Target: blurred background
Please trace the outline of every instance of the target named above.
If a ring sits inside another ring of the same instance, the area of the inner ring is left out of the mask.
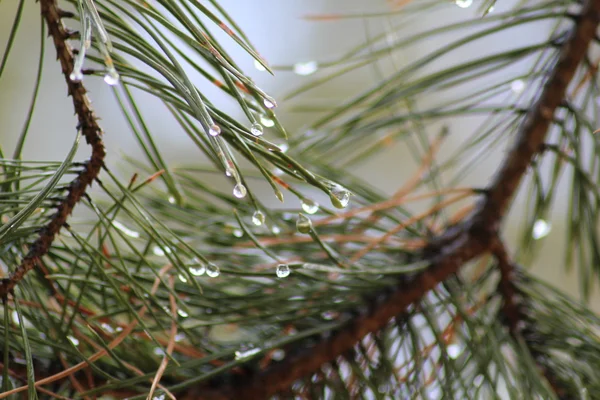
[[[339,104],[378,82],[396,68],[427,52],[445,45],[443,41],[427,42],[390,55],[375,65],[367,66],[289,100],[283,100],[287,94],[307,83],[325,76],[330,70],[321,66],[340,57],[358,44],[373,36],[383,34],[392,42],[407,34],[447,22],[478,18],[476,7],[465,7],[469,1],[454,4],[421,20],[404,21],[399,29],[395,17],[379,18],[360,17],[361,13],[375,13],[397,9],[401,1],[321,0],[288,1],[272,0],[221,0],[220,4],[246,33],[255,47],[276,71],[275,77],[257,69],[253,60],[228,37],[216,28],[214,33],[238,64],[259,86],[278,100],[277,115],[293,137],[304,133],[309,125],[319,114],[316,109],[326,109]],[[40,52],[40,29],[39,4],[27,0],[14,47],[0,79],[0,145],[5,155],[11,155],[31,101]],[[70,146],[75,132],[76,121],[52,43],[45,41],[42,83],[24,154],[26,160],[62,160]],[[143,157],[117,106],[110,87],[97,77],[88,77],[86,85],[105,134],[109,165],[126,170],[131,167],[122,160],[124,155],[135,158]],[[566,195],[563,202],[559,196],[545,230],[544,243],[532,267],[534,273],[572,295],[579,297],[578,274],[568,274],[563,264]],[[146,95],[141,105],[158,145],[172,166],[205,162],[204,156],[195,148],[159,101]],[[386,193],[393,193],[416,169],[407,147],[397,141],[376,157],[352,167],[350,172],[365,179]],[[494,49],[509,47],[548,35],[550,27],[541,23],[490,37],[453,53],[439,61],[449,63],[484,54]],[[427,127],[437,132],[445,125],[452,134],[442,147],[440,157],[450,154],[483,117],[470,117],[441,121]],[[500,147],[465,177],[464,185],[484,186],[498,166],[504,152]],[[0,1],[0,54],[4,53],[18,5],[18,0]],[[509,243],[516,243],[526,198],[522,192],[512,210],[504,231]],[[237,104],[224,96],[210,84],[199,88],[215,104],[240,119],[244,118]],[[514,1],[500,0],[494,13],[512,7]],[[600,297],[596,290],[589,304],[600,312]],[[84,160],[88,155],[88,147],[81,146],[77,157]],[[357,14],[356,18],[339,19],[333,16],[340,13]],[[277,143],[283,143],[282,139],[270,135],[268,129],[264,137]],[[424,97],[422,105],[439,100],[439,96]],[[558,191],[569,190],[566,181]],[[297,206],[293,198],[285,206]],[[523,69],[529,66],[517,64],[514,69]],[[271,198],[266,198],[267,204],[276,204]],[[223,184],[220,176],[214,184]],[[273,197],[270,191],[266,191],[266,197]]]

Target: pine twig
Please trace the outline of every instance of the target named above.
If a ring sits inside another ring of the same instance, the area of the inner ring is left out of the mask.
[[[433,261],[430,268],[398,285],[395,291],[378,304],[374,305],[368,314],[353,318],[347,325],[314,346],[289,355],[286,359],[248,377],[234,385],[213,389],[198,387],[192,389],[180,398],[193,399],[263,399],[289,388],[293,382],[316,371],[323,365],[348,351],[367,334],[380,330],[389,320],[405,311],[406,307],[417,302],[429,291],[454,274],[467,262],[481,255],[497,250],[498,229],[521,181],[534,157],[541,149],[555,111],[565,97],[567,87],[574,77],[580,63],[584,58],[600,21],[600,0],[587,0],[568,37],[562,42],[558,60],[547,81],[537,101],[532,106],[518,130],[515,143],[497,172],[484,198],[478,205],[474,213],[462,223],[450,227],[429,245],[424,255]],[[504,281],[507,290],[513,286],[509,281]],[[504,279],[512,279],[508,273]],[[511,323],[518,324],[518,319]]]
[[[38,264],[38,260],[47,253],[55,237],[66,222],[68,217],[87,189],[97,177],[103,164],[105,151],[101,136],[102,132],[93,110],[85,88],[81,82],[72,81],[69,76],[73,69],[74,62],[72,49],[66,40],[71,36],[60,19],[66,15],[58,6],[56,0],[40,0],[41,13],[45,20],[49,34],[52,38],[67,86],[68,92],[72,97],[75,112],[78,119],[78,127],[92,148],[92,154],[82,170],[69,186],[68,193],[58,206],[57,211],[50,221],[41,231],[21,263],[9,277],[2,280],[0,284],[0,298],[5,298],[24,277],[31,270]]]
[[[535,351],[531,345],[531,337],[536,337],[535,333],[536,327],[531,322],[523,308],[524,303],[527,301],[524,294],[517,288],[516,282],[523,277],[517,266],[511,262],[507,253],[505,245],[499,240],[497,240],[493,251],[497,261],[500,272],[500,278],[497,291],[502,295],[503,301],[503,305],[501,311],[503,318],[503,322],[507,327],[512,338],[516,341],[522,340],[525,344],[534,359],[540,357],[539,353]],[[559,399],[566,399],[571,398],[567,395],[568,390],[564,388],[551,370],[545,367],[538,365],[542,374],[543,374]]]

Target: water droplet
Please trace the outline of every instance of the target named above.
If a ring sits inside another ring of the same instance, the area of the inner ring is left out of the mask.
[[[214,137],[219,135],[221,133],[221,129],[218,125],[214,124],[210,126],[209,130],[209,134]]]
[[[179,273],[178,278],[181,282],[185,283],[187,282],[187,278],[182,274],[180,274]]]
[[[539,219],[539,220],[535,221],[533,228],[532,235],[533,239],[538,240],[543,238],[549,234],[551,230],[551,224],[545,220]]]
[[[285,357],[285,351],[281,349],[276,349],[272,352],[271,357],[272,359],[276,361],[280,361],[284,359]]]
[[[252,221],[254,225],[259,226],[263,225],[265,221],[265,216],[262,212],[257,210],[258,211],[255,211],[252,217]]]
[[[279,148],[282,153],[288,152],[286,151],[290,148],[289,147],[286,143],[282,143],[278,145]]]
[[[232,233],[234,237],[239,238],[243,236],[243,231],[240,229],[234,229]]]
[[[104,82],[112,86],[117,85],[119,81],[119,74],[114,69],[110,69],[104,77]]]
[[[309,62],[296,63],[293,68],[294,72],[299,75],[304,76],[310,75],[317,71],[318,67],[318,63],[315,61],[307,61]]]
[[[235,185],[233,189],[233,194],[235,197],[240,199],[245,197],[247,193],[247,190],[243,184],[239,183]]]
[[[257,136],[261,136],[263,133],[263,126],[257,123],[253,123],[255,124],[252,124],[250,131],[252,135]]]
[[[200,264],[201,265],[199,265],[192,267],[189,268],[189,272],[194,276],[199,276],[203,275],[206,271],[206,267],[205,266]]]
[[[212,263],[210,263],[206,268],[206,273],[208,277],[214,278],[218,277],[220,274],[220,270],[218,266]]]
[[[280,233],[281,231],[281,229],[277,226],[273,226],[271,229],[272,233],[276,235]]]
[[[178,313],[180,317],[185,318],[189,317],[189,314],[183,310],[182,309],[178,309],[177,313]]]
[[[319,204],[311,199],[306,199],[306,198],[302,200],[301,206],[304,211],[309,214],[315,214],[319,209]]]
[[[286,264],[279,264],[276,269],[276,274],[278,278],[284,278],[290,275],[291,271],[289,266]]]
[[[69,342],[70,340],[72,344],[76,346],[80,345],[79,344],[79,340],[76,338],[72,336],[68,336]]]
[[[114,331],[113,327],[110,325],[106,323],[102,323],[101,325],[102,329],[106,331],[106,332],[113,333]]]
[[[259,348],[249,348],[251,349],[236,351],[235,354],[235,359],[238,360],[245,359],[250,357],[258,353],[260,353],[261,349]]]
[[[151,400],[165,400],[165,394],[161,394],[159,395],[153,396],[153,399]]]
[[[168,202],[171,204],[175,204],[176,200],[175,197],[171,196],[168,198]]]
[[[227,177],[231,177],[232,175],[230,171],[228,169],[227,171],[226,169],[225,174]]]
[[[524,91],[525,85],[524,81],[520,79],[518,79],[511,82],[511,91],[515,93],[516,95]]]
[[[326,320],[331,320],[335,319],[338,315],[338,313],[334,311],[326,311],[321,314],[321,317]]]
[[[456,0],[455,3],[458,7],[463,8],[467,8],[471,6],[473,2],[473,0]]]
[[[161,356],[165,354],[164,350],[162,348],[156,347],[153,349],[153,353],[156,355]]]
[[[265,116],[261,116],[260,119],[260,123],[266,127],[273,127],[275,124],[274,120],[270,119]]]
[[[79,82],[83,80],[83,73],[80,71],[73,71],[70,75],[69,77],[71,81],[75,82]]]
[[[134,238],[138,238],[140,237],[140,233],[132,230],[128,228],[118,221],[113,221],[113,226],[122,232],[126,235]]]
[[[259,61],[255,60],[254,61],[254,66],[257,70],[262,72],[265,71],[266,71],[266,69]]]
[[[264,99],[263,102],[265,107],[269,109],[272,109],[276,107],[276,103],[267,99]]]
[[[448,345],[446,350],[450,358],[454,359],[458,358],[462,351],[462,349],[460,345],[456,344],[452,344]]]
[[[350,193],[346,190],[340,187],[336,187],[331,190],[330,198],[332,203],[335,207],[340,209],[344,208],[348,205],[350,197]]]
[[[180,342],[186,338],[185,334],[179,333],[175,336],[175,341],[178,342]]]
[[[165,256],[166,253],[171,253],[171,249],[167,248],[164,249],[158,246],[154,246],[153,249],[153,254],[157,256]]]
[[[310,219],[304,215],[300,213],[299,212],[296,224],[297,231],[301,233],[306,234],[310,233],[310,232],[312,228],[312,223]]]

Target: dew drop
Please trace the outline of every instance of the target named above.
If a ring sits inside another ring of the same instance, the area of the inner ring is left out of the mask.
[[[270,119],[265,116],[261,116],[260,118],[260,122],[263,126],[268,127],[273,127],[275,124],[274,120]]]
[[[234,229],[232,233],[234,237],[239,238],[243,236],[243,231],[240,229]]]
[[[248,358],[260,352],[262,350],[259,348],[250,348],[252,349],[237,351],[235,353],[235,358],[236,360],[240,360]]]
[[[233,194],[235,197],[240,199],[245,197],[247,193],[247,190],[243,184],[239,183],[235,185],[233,189]]]
[[[231,177],[232,175],[230,171],[228,169],[227,171],[226,169],[225,174],[227,177]]]
[[[535,221],[533,228],[532,235],[533,239],[538,240],[543,238],[549,234],[551,230],[551,224],[545,220],[539,219],[539,220]]]
[[[282,144],[278,145],[279,148],[282,153],[286,153],[289,148],[289,146],[285,143],[280,143]]]
[[[171,204],[175,204],[176,200],[175,197],[171,196],[168,198],[168,202]]]
[[[113,226],[122,232],[126,235],[133,238],[138,238],[140,237],[140,233],[131,229],[130,229],[118,221],[113,221]]]
[[[515,93],[516,95],[524,91],[525,85],[524,81],[520,79],[518,79],[511,82],[511,91]]]
[[[273,226],[271,229],[272,233],[276,235],[280,233],[281,231],[281,229],[277,226]]]
[[[286,264],[279,264],[276,269],[276,274],[278,278],[284,278],[290,275],[291,271],[289,266]]]
[[[158,246],[154,246],[153,250],[153,254],[157,256],[165,256],[165,252],[162,248]]]
[[[326,311],[321,314],[321,317],[326,320],[332,320],[336,318],[338,314],[336,312],[332,311]]]
[[[462,349],[460,345],[456,344],[450,344],[447,348],[446,350],[450,358],[454,359],[458,358],[462,351]]]
[[[155,396],[151,399],[154,400],[165,400],[165,394],[161,394],[159,395]]]
[[[104,81],[109,85],[113,86],[118,84],[119,80],[119,74],[114,69],[110,69],[104,77]]]
[[[218,125],[214,124],[210,126],[209,130],[209,134],[214,137],[219,135],[221,133],[221,129]]]
[[[181,282],[185,283],[187,282],[187,278],[182,274],[180,274],[179,273],[178,278]]]
[[[183,341],[186,337],[185,334],[180,333],[175,336],[175,342],[179,342]]]
[[[272,359],[276,361],[280,361],[284,359],[285,357],[285,351],[281,349],[276,349],[272,352],[271,357]]]
[[[79,344],[79,340],[76,338],[72,336],[68,336],[69,342],[70,340],[72,344],[76,346],[80,345]]]
[[[206,271],[206,267],[203,265],[197,265],[199,266],[190,267],[189,270],[190,274],[191,274],[194,276],[199,276],[203,275]]]
[[[467,8],[471,6],[473,2],[473,0],[456,0],[455,3],[458,7],[463,8]]]
[[[75,82],[79,82],[83,80],[83,73],[80,71],[73,71],[70,75],[69,77],[71,81]]]
[[[189,314],[183,310],[179,309],[178,310],[177,312],[180,317],[185,318],[189,317]]]
[[[276,104],[273,102],[267,99],[264,99],[263,102],[265,107],[269,109],[272,109],[276,107]]]
[[[315,214],[319,209],[319,204],[313,200],[307,199],[306,198],[302,200],[301,206],[304,211],[309,214]]]
[[[252,217],[252,221],[254,225],[259,226],[263,225],[265,221],[265,216],[262,212],[257,210],[258,211],[255,211]]]
[[[252,125],[250,131],[252,135],[257,136],[261,136],[263,133],[263,127],[259,123],[255,123],[253,124]]]
[[[310,61],[306,62],[296,63],[293,68],[294,72],[299,75],[304,76],[310,75],[317,71],[318,67],[318,63],[315,61]]]
[[[332,203],[335,207],[339,209],[344,208],[348,205],[350,197],[350,193],[346,190],[342,188],[338,187],[331,190],[330,198]]]
[[[257,70],[262,72],[265,71],[266,71],[266,69],[259,61],[255,60],[254,61],[254,66]]]
[[[310,219],[304,215],[300,213],[299,212],[296,224],[297,231],[301,233],[306,234],[310,233],[310,232],[312,228],[312,223]]]
[[[206,273],[208,277],[214,278],[218,277],[220,274],[220,270],[218,266],[212,263],[210,263],[206,268]]]

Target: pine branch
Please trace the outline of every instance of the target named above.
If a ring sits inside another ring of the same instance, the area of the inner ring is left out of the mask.
[[[0,285],[0,297],[5,298],[24,277],[31,270],[38,264],[38,260],[47,253],[55,237],[66,222],[68,217],[91,184],[97,177],[102,166],[105,155],[105,149],[101,138],[102,132],[88,98],[86,90],[82,83],[71,80],[69,76],[73,69],[74,60],[72,50],[66,40],[71,36],[60,19],[68,15],[58,7],[56,0],[40,0],[41,12],[48,27],[49,34],[53,40],[69,92],[73,99],[74,110],[78,118],[78,128],[92,148],[92,153],[90,158],[78,175],[69,185],[68,193],[57,207],[57,211],[48,224],[40,231],[39,236],[31,246],[28,253],[20,264],[10,277],[3,280]]]
[[[504,318],[503,321],[506,325],[512,337],[516,341],[523,340],[534,360],[542,355],[534,350],[530,342],[532,335],[535,336],[535,326],[529,322],[524,309],[522,308],[524,301],[525,294],[520,291],[516,285],[517,280],[522,280],[523,276],[516,265],[510,260],[505,246],[502,242],[498,240],[493,251],[497,261],[501,276],[498,285],[498,292],[502,294],[503,301],[502,314]],[[566,399],[566,394],[569,391],[561,385],[552,371],[546,368],[540,366],[541,371],[559,398]]]
[[[504,215],[518,188],[519,184],[537,153],[541,150],[555,111],[564,99],[568,85],[574,77],[579,65],[586,55],[589,44],[594,38],[600,18],[600,0],[587,0],[579,16],[575,20],[575,25],[562,44],[558,60],[546,83],[542,92],[520,126],[515,143],[505,159],[475,212],[461,224],[450,227],[430,244],[424,255],[433,262],[428,270],[407,279],[382,301],[374,304],[368,314],[353,318],[344,328],[312,347],[290,355],[282,362],[257,373],[233,385],[218,389],[196,388],[188,392],[183,398],[223,399],[230,398],[259,399],[266,398],[290,387],[293,382],[316,371],[323,365],[350,350],[357,342],[368,334],[382,329],[389,320],[405,311],[408,306],[417,302],[429,291],[454,274],[466,263],[481,255],[498,250],[498,231]],[[506,296],[511,294],[511,275],[505,273],[503,283]],[[519,320],[513,319],[511,325],[517,326]],[[508,301],[506,307],[511,308],[514,304]],[[511,311],[512,317],[518,318],[518,314]]]

